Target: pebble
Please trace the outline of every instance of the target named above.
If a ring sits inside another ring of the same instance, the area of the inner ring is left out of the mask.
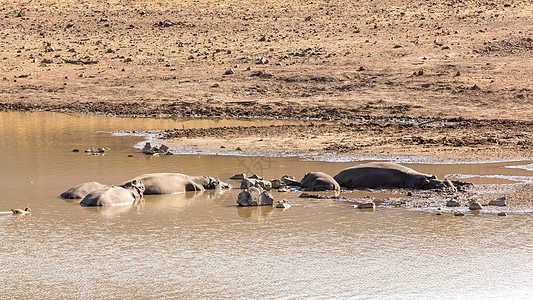
[[[496,215],[501,216],[507,216],[507,213],[505,212],[500,212]]]

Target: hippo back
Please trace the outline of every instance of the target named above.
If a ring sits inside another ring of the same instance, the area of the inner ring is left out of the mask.
[[[132,204],[143,197],[144,187],[143,183],[136,180],[134,180],[124,186],[117,187],[113,186],[105,188],[100,189],[93,191],[83,198],[79,205],[86,206],[104,206],[125,205]]]
[[[351,188],[362,187],[374,188],[381,187],[413,187],[408,179],[413,178],[417,180],[418,177],[431,176],[423,174],[401,165],[392,163],[372,162],[344,169],[333,178],[342,186]]]
[[[99,182],[86,182],[73,187],[68,190],[60,195],[59,197],[62,199],[83,199],[86,195],[95,190],[100,189],[107,188],[111,186],[112,185],[106,185],[98,183]]]
[[[148,195],[155,194],[169,194],[180,193],[188,191],[200,191],[204,190],[203,186],[193,181],[190,176],[184,174],[176,173],[153,173],[151,174],[144,174],[136,177],[121,184],[120,186],[123,186],[134,180],[138,180],[144,183],[145,189],[144,194]]]

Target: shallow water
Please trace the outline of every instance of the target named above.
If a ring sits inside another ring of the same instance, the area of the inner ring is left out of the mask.
[[[0,274],[3,299],[50,298],[312,298],[434,298],[530,298],[533,293],[531,273],[533,262],[530,258],[533,246],[532,213],[513,213],[506,217],[498,217],[491,213],[467,214],[463,219],[446,214],[437,216],[431,211],[396,208],[378,208],[373,212],[354,210],[349,202],[297,198],[300,193],[273,193],[276,200],[289,199],[293,208],[283,210],[266,207],[238,208],[235,203],[239,190],[155,196],[145,196],[145,205],[104,208],[85,208],[72,201],[58,199],[58,195],[72,186],[87,181],[116,184],[143,173],[156,172],[179,172],[194,175],[208,175],[232,182],[227,178],[236,173],[256,173],[268,179],[290,174],[301,178],[305,172],[319,170],[332,174],[356,163],[305,161],[293,158],[181,155],[154,157],[141,155],[133,146],[145,138],[137,136],[117,137],[105,132],[124,130],[147,130],[202,126],[256,125],[260,122],[285,122],[276,120],[131,119],[45,112],[0,112],[0,191],[0,211],[29,206],[34,212],[28,217],[0,213]],[[420,171],[433,173],[440,177],[453,175],[475,183],[509,183],[532,180],[533,170],[518,167],[531,165],[532,161],[476,164],[406,164]],[[86,147],[108,147],[112,150],[100,157],[82,153]],[[345,193],[346,197],[360,197],[366,193]],[[76,147],[81,153],[71,152]]]

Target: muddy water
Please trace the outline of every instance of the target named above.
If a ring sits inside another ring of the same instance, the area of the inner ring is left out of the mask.
[[[267,178],[279,177],[288,173],[300,177],[307,171],[320,170],[332,174],[355,163],[301,161],[296,158],[281,158],[181,155],[157,157],[143,156],[132,146],[142,141],[142,137],[116,137],[105,132],[120,130],[151,130],[192,126],[245,125],[250,121],[234,120],[125,119],[75,114],[0,112],[0,211],[29,206],[34,210],[31,216],[0,215],[0,266],[1,298],[282,298],[381,298],[528,298],[533,294],[530,255],[533,249],[532,217],[531,213],[515,213],[503,218],[485,213],[456,218],[446,215],[437,217],[433,212],[398,208],[379,208],[372,212],[355,211],[348,202],[300,199],[297,193],[273,193],[276,199],[289,199],[294,207],[284,210],[263,207],[239,208],[234,206],[238,190],[157,196],[146,196],[144,205],[106,208],[83,208],[74,201],[58,200],[59,193],[81,182],[92,180],[115,184],[142,173],[153,172],[179,172],[195,175],[211,175],[226,181],[235,172],[257,173]],[[478,183],[513,183],[519,180],[531,180],[533,170],[519,167],[531,165],[531,161],[497,163],[445,165],[418,164],[409,166],[441,176],[454,176]],[[83,154],[83,149],[97,146],[112,148],[107,154],[98,156]],[[71,152],[75,148],[81,149],[80,153]]]

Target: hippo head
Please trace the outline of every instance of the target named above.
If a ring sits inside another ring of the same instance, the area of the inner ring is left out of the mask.
[[[439,180],[435,175],[432,175],[428,176],[422,177],[417,180],[416,185],[415,187],[421,189],[432,189],[451,190],[455,190],[455,188],[453,184],[447,179],[443,180]]]
[[[137,191],[140,196],[142,196],[145,190],[145,188],[144,184],[140,181],[136,180],[132,180],[121,186],[123,187],[123,188]]]
[[[204,185],[203,183],[205,189],[225,189],[230,188],[229,184],[223,182],[219,180],[209,176],[204,176],[205,181]]]

